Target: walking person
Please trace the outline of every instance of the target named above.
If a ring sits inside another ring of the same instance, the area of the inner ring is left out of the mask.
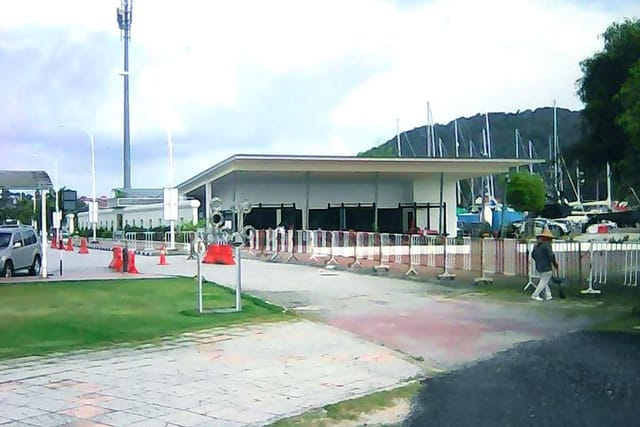
[[[535,301],[543,301],[540,295],[544,290],[544,296],[546,300],[551,300],[552,296],[549,284],[552,277],[552,272],[553,268],[557,269],[558,265],[552,249],[551,242],[555,238],[547,227],[537,237],[537,242],[531,254],[535,262],[535,267],[539,278],[539,282],[531,297]]]

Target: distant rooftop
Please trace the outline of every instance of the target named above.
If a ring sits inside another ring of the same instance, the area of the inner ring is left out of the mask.
[[[112,190],[115,198],[163,198],[164,193],[164,188],[134,188],[128,189],[120,188],[116,188]]]
[[[49,175],[44,171],[4,170],[0,170],[0,188],[4,188],[10,190],[48,190],[53,187]]]

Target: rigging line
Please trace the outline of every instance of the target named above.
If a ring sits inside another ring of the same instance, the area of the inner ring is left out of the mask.
[[[568,179],[573,191],[574,191],[574,195],[576,196],[576,201],[579,201],[577,189],[569,172],[564,156],[560,155],[560,160],[565,169],[566,170]]]
[[[538,159],[538,154],[535,148],[535,146],[532,142],[531,147],[532,151],[535,156],[536,159]],[[539,173],[544,176],[543,170],[541,164],[537,164],[533,167],[537,166]]]
[[[408,137],[407,138],[406,132],[402,132],[402,134],[405,138],[405,141],[406,139],[408,145],[412,152],[414,157],[417,157],[417,155],[413,148],[411,143]]]

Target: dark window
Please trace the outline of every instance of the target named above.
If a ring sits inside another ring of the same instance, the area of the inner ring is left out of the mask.
[[[37,242],[37,238],[33,230],[27,230],[26,233],[24,240],[24,242],[25,246],[30,245],[36,244]]]

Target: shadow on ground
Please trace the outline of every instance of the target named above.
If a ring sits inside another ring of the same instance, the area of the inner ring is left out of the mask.
[[[424,380],[424,385],[414,400],[410,414],[402,425],[407,426],[584,426],[624,426],[635,425],[640,415],[637,399],[640,394],[640,334],[617,332],[578,332],[543,341],[521,343],[508,350],[497,353],[495,357],[445,374]]]

